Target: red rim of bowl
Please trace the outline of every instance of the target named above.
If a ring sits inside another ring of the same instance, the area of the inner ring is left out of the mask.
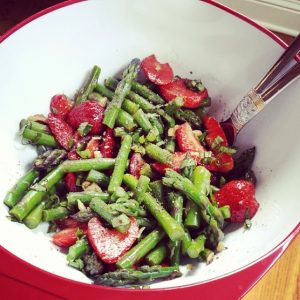
[[[300,231],[300,222],[290,233],[287,237],[271,250],[256,260],[238,269],[199,283],[189,284],[183,286],[163,288],[159,288],[143,291],[149,293],[171,291],[175,289],[184,289],[198,286],[199,288],[208,283],[228,277],[237,273],[241,276],[247,277],[247,268],[258,266],[260,262],[262,262],[270,257],[271,257],[265,266],[257,268],[258,272],[248,285],[240,289],[240,297],[247,293],[270,268],[284,252],[288,246],[296,237]],[[0,37],[0,44],[10,36],[24,26],[38,18],[43,16],[51,12],[67,6],[81,2],[88,1],[86,0],[68,0],[49,7],[36,13],[22,21],[10,29],[1,36]],[[288,45],[272,32],[244,15],[237,12],[224,5],[223,5],[212,0],[201,0],[203,2],[216,7],[246,22],[267,35],[284,48]],[[62,277],[39,268],[23,260],[7,250],[1,245],[0,249],[2,253],[9,256],[19,263],[24,263],[28,267],[32,268],[33,270],[41,272],[48,276],[52,276],[56,280],[60,280],[79,285],[83,287],[95,288],[99,290],[117,290],[115,288],[93,285]],[[138,290],[135,290],[123,288],[117,288],[118,291],[123,292],[127,292],[131,294],[139,292]],[[4,274],[2,270],[0,270],[0,274]]]

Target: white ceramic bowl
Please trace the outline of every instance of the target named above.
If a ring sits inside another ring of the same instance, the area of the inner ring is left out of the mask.
[[[19,120],[34,113],[47,113],[50,97],[58,92],[72,96],[94,64],[102,67],[101,79],[116,74],[134,57],[144,57],[154,52],[161,61],[169,62],[177,75],[202,79],[213,100],[212,113],[223,119],[227,117],[250,87],[254,86],[283,51],[283,44],[270,33],[243,17],[204,1],[164,0],[129,0],[123,1],[111,0],[107,1],[90,1],[75,3],[53,11],[33,20],[12,34],[5,37],[0,45],[1,114],[0,123],[1,149],[0,165],[1,199],[34,158],[36,152],[29,146],[22,146],[16,136]],[[276,250],[283,249],[299,230],[300,209],[299,194],[300,140],[297,133],[300,127],[300,103],[297,98],[300,92],[300,81],[293,84],[241,131],[237,144],[243,148],[254,145],[258,148],[254,166],[258,181],[256,195],[261,207],[254,218],[251,230],[236,228],[225,236],[226,248],[211,265],[200,264],[189,273],[183,266],[184,276],[174,280],[154,284],[153,288],[176,287],[216,281],[246,269],[243,276],[247,276],[247,267],[256,264]],[[90,282],[83,274],[67,266],[64,255],[57,251],[46,234],[46,225],[32,231],[20,224],[10,222],[7,218],[7,208],[0,204],[0,244],[11,253],[37,267],[60,276],[82,282]],[[239,293],[244,293],[247,285]]]

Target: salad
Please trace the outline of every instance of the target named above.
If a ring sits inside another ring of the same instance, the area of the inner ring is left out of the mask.
[[[20,122],[20,133],[22,140],[36,147],[38,153],[30,169],[5,196],[4,203],[8,208],[11,220],[22,223],[30,229],[34,229],[42,222],[48,222],[52,242],[67,254],[66,261],[68,265],[85,273],[95,284],[113,286],[128,286],[146,283],[159,278],[169,279],[181,276],[180,267],[185,257],[211,263],[215,254],[223,249],[224,229],[231,222],[243,223],[248,227],[259,206],[255,196],[255,176],[251,168],[256,148],[249,149],[237,156],[237,149],[229,145],[222,127],[215,118],[207,113],[211,100],[205,87],[201,81],[182,78],[174,75],[171,65],[160,63],[153,54],[141,60],[133,59],[123,73],[120,79],[106,78],[103,85],[98,82],[101,70],[98,66],[94,66],[87,81],[79,90],[73,100],[62,94],[54,95],[50,102],[50,112],[48,116],[34,115]],[[146,80],[137,80],[143,76]]]

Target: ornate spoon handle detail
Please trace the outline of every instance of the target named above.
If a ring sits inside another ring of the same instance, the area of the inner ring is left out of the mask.
[[[265,104],[265,103],[260,95],[253,89],[251,89],[244,97],[240,102],[233,112],[231,116],[231,120],[233,124],[237,131],[237,132],[253,117],[260,111],[264,108]]]

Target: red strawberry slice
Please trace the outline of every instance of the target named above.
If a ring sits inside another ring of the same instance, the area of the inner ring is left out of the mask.
[[[88,100],[88,101],[83,102],[77,106],[74,107],[69,114],[67,118],[68,123],[76,130],[80,125],[81,124],[85,122],[89,123],[92,127],[91,131],[88,133],[92,135],[99,134],[101,131],[102,127],[102,123],[104,112],[104,108],[96,101],[92,100]]]
[[[142,60],[141,65],[142,68],[145,74],[150,81],[158,85],[163,85],[172,82],[174,76],[173,71],[169,64],[167,63],[162,64],[157,60],[155,55],[150,55]]]
[[[182,153],[184,152],[176,152],[173,154],[172,161],[170,164],[165,164],[156,162],[151,164],[151,165],[153,168],[155,170],[160,173],[164,174],[166,169],[169,168],[173,169],[173,170],[178,172],[180,169],[182,163],[187,154],[188,153],[192,159],[193,158],[196,161],[197,165],[200,161],[200,155],[199,157],[197,153],[190,152]]]
[[[76,180],[77,178],[75,174],[73,173],[67,173],[64,177],[65,184],[66,186],[68,191],[71,192],[76,192],[77,189],[76,184]]]
[[[103,139],[99,147],[99,149],[102,155],[102,157],[107,158],[113,158],[115,155],[116,142],[114,136],[113,131],[112,129],[107,127],[104,133],[103,134]]]
[[[59,229],[74,228],[82,227],[85,228],[87,227],[87,224],[83,223],[80,222],[74,219],[70,218],[64,218],[66,219],[56,220],[55,223]]]
[[[231,210],[231,215],[230,222],[242,222],[253,217],[259,208],[259,204],[256,200],[255,195],[255,189],[252,183],[244,180],[234,180],[229,182],[222,186],[220,190],[214,194],[215,198],[219,205],[220,208],[225,205],[229,205]]]
[[[135,218],[131,217],[131,225],[126,233],[121,233],[115,229],[108,229],[103,226],[99,219],[94,217],[88,223],[88,230],[87,234],[89,241],[98,257],[102,260],[107,263],[113,263],[117,262],[122,255],[128,251],[136,240],[138,236],[139,229]]]
[[[190,108],[195,108],[199,107],[203,100],[208,97],[208,93],[206,88],[202,91],[195,91],[191,89],[187,88],[185,82],[188,80],[179,78],[171,82],[171,83],[159,86],[159,89],[160,93],[165,100],[169,102],[173,100],[177,97],[182,97],[184,101],[183,107]]]
[[[50,113],[48,116],[48,124],[53,135],[60,145],[67,150],[72,146],[73,136],[73,131],[72,127],[63,120],[55,116],[54,114]]]
[[[75,149],[73,149],[69,151],[67,155],[68,160],[76,160],[80,159],[80,157],[77,153]]]
[[[59,118],[64,119],[72,109],[73,105],[73,102],[68,99],[66,95],[62,94],[57,94],[59,95],[55,95],[51,98],[50,105],[50,110],[55,116]]]
[[[216,155],[217,156],[212,155],[211,160],[208,164],[202,162],[204,161],[200,160],[199,164],[205,167],[210,171],[214,171],[222,173],[225,173],[233,169],[234,165],[234,161],[231,155],[226,153],[220,153]]]
[[[77,239],[77,232],[79,229],[82,230],[85,235],[87,232],[87,227],[85,223],[85,227],[83,224],[80,228],[79,227],[67,228],[60,231],[52,236],[52,242],[56,245],[62,247],[67,247],[71,246],[76,243]]]
[[[195,136],[191,127],[189,123],[186,122],[185,124],[179,125],[175,133],[177,142],[179,148],[182,152],[186,152],[190,151],[197,152],[201,153],[205,151],[204,147],[200,144],[200,142]]]
[[[228,146],[228,144],[226,136],[223,129],[218,121],[214,118],[206,115],[203,119],[203,123],[207,130],[207,134],[205,139],[210,148],[213,144],[217,136],[221,137],[223,141],[218,144],[224,146]]]
[[[142,157],[140,153],[133,153],[133,154],[130,159],[129,169],[130,173],[138,179],[139,179],[140,176],[140,172],[143,166],[146,162],[145,161]]]

